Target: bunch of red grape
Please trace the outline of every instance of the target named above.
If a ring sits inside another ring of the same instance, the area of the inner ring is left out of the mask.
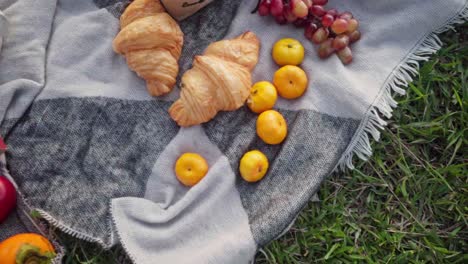
[[[295,26],[305,28],[305,37],[314,43],[319,44],[318,53],[319,57],[323,59],[328,57],[335,53],[338,55],[343,64],[348,64],[352,61],[353,56],[349,45],[359,40],[362,35],[358,29],[359,23],[350,12],[339,13],[336,9],[331,9],[327,10],[324,6],[328,3],[328,0],[260,0],[257,7],[258,13],[262,16],[272,15],[279,24],[293,23]]]

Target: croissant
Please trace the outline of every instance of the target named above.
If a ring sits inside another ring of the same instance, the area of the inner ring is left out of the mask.
[[[181,54],[183,42],[183,34],[177,22],[169,15],[165,11],[159,0],[135,0],[129,5],[121,16],[120,21],[121,30],[117,35],[113,42],[113,48],[115,52],[125,56],[129,68],[137,73],[137,75],[146,80],[147,88],[149,92],[152,96],[159,96],[170,92],[175,84],[179,69],[178,60]]]
[[[169,112],[172,119],[176,121],[179,126],[190,126],[200,124],[209,121],[216,115],[218,111],[232,111],[241,107],[247,99],[251,85],[251,72],[257,63],[259,54],[260,43],[256,35],[251,32],[247,32],[234,39],[215,42],[209,45],[202,56],[195,56],[192,68],[185,73],[182,77],[180,98],[170,107]]]

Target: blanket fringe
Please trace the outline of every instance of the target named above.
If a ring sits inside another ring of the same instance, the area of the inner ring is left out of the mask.
[[[353,160],[354,154],[363,160],[368,160],[372,154],[372,151],[369,134],[375,141],[379,141],[381,132],[388,123],[380,116],[382,115],[388,118],[392,118],[393,109],[397,107],[397,103],[393,97],[393,93],[401,95],[405,95],[405,88],[412,82],[414,77],[419,73],[419,63],[423,61],[428,61],[432,55],[438,51],[442,47],[442,43],[437,34],[450,30],[455,30],[455,25],[462,24],[468,20],[468,2],[457,15],[446,22],[444,26],[429,33],[419,45],[415,49],[393,73],[389,80],[373,105],[371,106],[347,149],[337,164],[337,168],[342,171],[349,169],[354,169]]]
[[[46,212],[40,209],[35,209],[44,220],[51,226],[55,228],[56,228],[62,232],[75,238],[88,242],[95,243],[99,245],[104,249],[110,249],[109,245],[108,245],[103,241],[100,239],[90,236],[86,234],[73,229],[57,220]]]
[[[51,226],[58,229],[64,233],[87,242],[95,243],[99,244],[103,248],[108,250],[111,246],[114,240],[111,240],[111,245],[106,244],[105,242],[98,238],[93,237],[86,234],[73,229],[67,226],[56,219],[44,211],[39,209],[34,209],[30,204],[27,199],[19,190],[17,185],[7,169],[6,162],[6,158],[4,154],[0,154],[0,175],[4,175],[12,182],[16,189],[18,194],[19,204],[18,209],[22,210],[23,215],[29,219],[32,225],[35,225],[35,228],[44,236],[49,237],[45,232],[45,228],[46,227],[42,228],[36,225],[36,223],[29,215],[30,212],[34,211],[38,212],[41,217]],[[60,255],[56,257],[58,263],[63,256],[63,252],[65,251],[62,246],[58,244],[55,238],[51,238],[53,241],[55,247],[60,249],[59,251]]]
[[[6,177],[14,186],[16,190],[17,194],[17,205],[16,209],[20,216],[20,220],[26,225],[26,229],[33,230],[46,237],[50,240],[54,247],[57,254],[53,260],[51,264],[57,264],[62,263],[62,260],[65,254],[65,250],[63,246],[59,244],[55,235],[51,235],[47,232],[47,228],[44,222],[37,221],[31,217],[30,213],[33,211],[30,206],[27,200],[24,196],[20,191],[16,183],[10,174],[7,168],[6,158],[4,153],[0,153],[0,174]]]

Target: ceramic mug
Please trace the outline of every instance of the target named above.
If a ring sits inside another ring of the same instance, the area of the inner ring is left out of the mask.
[[[6,18],[2,12],[0,10],[0,50],[1,52],[2,45],[6,36],[8,32],[8,22],[6,19]]]
[[[164,6],[169,14],[170,14],[176,19],[180,21],[190,16],[195,13],[199,10],[207,5],[214,0],[161,0],[161,2]]]

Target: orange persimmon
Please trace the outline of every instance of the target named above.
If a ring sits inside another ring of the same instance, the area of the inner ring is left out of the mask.
[[[0,243],[0,259],[2,264],[19,264],[17,263],[25,264],[34,263],[43,264],[47,264],[51,263],[56,254],[53,246],[46,238],[38,234],[32,233],[22,233],[10,237]]]

